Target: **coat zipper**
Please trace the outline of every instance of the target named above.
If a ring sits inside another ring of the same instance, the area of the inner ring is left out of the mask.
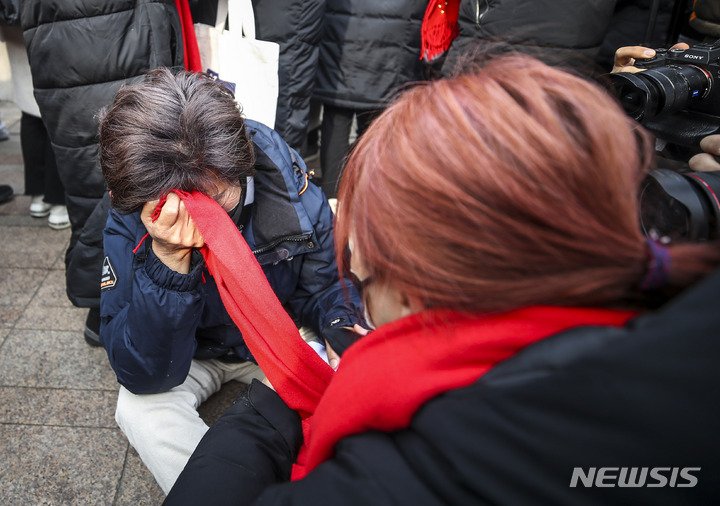
[[[476,11],[475,22],[477,27],[480,27],[480,21],[489,10],[489,1],[487,0],[484,1],[485,5],[485,9],[481,14],[480,9],[480,0],[476,0]]]
[[[295,242],[302,242],[307,240],[311,238],[313,234],[306,234],[298,236],[293,236],[281,237],[262,247],[252,250],[252,253],[255,255],[261,254],[274,248],[281,243],[286,241]]]

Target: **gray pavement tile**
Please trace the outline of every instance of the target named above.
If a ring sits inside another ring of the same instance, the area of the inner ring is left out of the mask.
[[[1,107],[2,111],[0,115],[10,134],[10,140],[3,141],[0,144],[10,144],[14,138],[19,143],[20,124],[21,113],[16,115],[15,111],[13,111],[13,107]]]
[[[40,227],[22,226],[18,227],[0,226],[0,236],[2,240],[0,244],[0,258],[3,258],[3,266],[7,268],[50,268],[57,260],[59,256],[64,255],[70,236],[70,230],[56,231],[47,227]]]
[[[10,329],[0,327],[0,349],[10,331]],[[0,313],[2,310],[2,308],[0,308]]]
[[[75,308],[67,297],[66,290],[66,280],[64,270],[52,270],[50,271],[45,271],[46,275],[30,305],[33,307],[48,307]],[[80,309],[77,311],[82,313],[83,317],[86,316],[87,309]]]
[[[89,346],[78,332],[13,330],[6,338],[0,351],[0,386],[104,390],[115,391],[117,387],[116,378],[110,366],[104,349]]]
[[[16,138],[11,137],[7,142],[4,141],[0,142],[0,163],[2,166],[0,173],[5,173],[12,176],[11,178],[24,185],[24,161],[21,153],[13,151],[18,150],[20,143],[19,136]],[[3,184],[11,184],[17,196],[24,192],[24,188],[10,182],[5,182],[8,180],[3,180]]]
[[[26,308],[23,306],[18,306],[2,305],[0,308],[0,328],[12,328]]]
[[[16,321],[14,327],[20,329],[58,330],[74,332],[78,339],[83,340],[82,335],[84,328],[87,315],[87,309],[73,307],[59,307],[47,306],[39,304],[36,305],[30,304]]]
[[[15,201],[14,199],[11,203],[0,205],[0,219],[3,227],[8,227],[12,230],[18,227],[27,227],[41,229],[46,229],[50,230],[46,219],[41,218],[35,219],[25,215],[26,209],[22,213],[18,212],[14,212],[12,208],[5,214],[2,207],[12,206]],[[55,231],[59,234],[63,234],[63,231]]]
[[[113,428],[117,427],[114,417],[115,408],[117,401],[117,389],[110,391],[88,390],[75,390],[47,388],[5,387],[0,386],[0,397],[3,401],[0,405],[0,424],[13,424]]]
[[[21,306],[28,304],[48,275],[47,270],[37,269],[11,269],[0,267],[0,306],[10,305]]]
[[[31,505],[40,504],[65,505],[112,504],[121,476],[128,443],[119,430],[114,429],[4,425],[0,427],[0,476],[0,505]]]
[[[53,270],[57,270],[62,271],[64,276],[65,270],[65,254],[63,253],[60,257],[59,256],[53,265],[52,265],[50,269]]]
[[[10,184],[13,188],[15,194],[12,200],[4,204],[0,205],[0,215],[4,218],[3,223],[7,225],[22,226],[47,226],[47,220],[40,218],[34,218],[29,215],[29,208],[31,200],[30,196],[22,195],[21,190],[18,185],[13,183],[12,178],[0,179],[3,184]],[[3,171],[4,166],[0,165],[0,178],[4,178]],[[10,216],[14,218],[12,223],[8,223],[7,220]]]
[[[16,198],[24,193],[24,178],[22,157],[18,155],[4,155],[0,152],[0,184],[8,184],[13,188]],[[4,213],[7,207],[11,206],[13,201],[0,206],[0,213]],[[27,211],[27,207],[24,209]]]
[[[3,226],[12,227],[27,227],[45,229],[51,230],[48,225],[47,218],[35,218],[30,216],[28,211],[31,200],[29,196],[18,195],[16,186],[4,179],[0,179],[3,184],[11,184],[16,192],[14,198],[10,201],[4,204],[0,205],[0,216]],[[65,231],[52,231],[56,232],[55,237],[64,237]],[[52,238],[52,234],[48,237]]]
[[[1,116],[8,129],[11,134],[15,133],[19,133],[19,125],[21,117],[21,110],[17,107],[13,101],[1,101],[0,106]]]
[[[136,506],[153,505],[157,505],[161,504],[165,497],[164,493],[154,479],[152,475],[142,462],[139,456],[134,449],[130,446],[126,456],[124,469],[117,495],[115,504],[120,505],[131,505]]]

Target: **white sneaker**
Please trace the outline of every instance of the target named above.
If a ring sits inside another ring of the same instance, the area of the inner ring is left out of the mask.
[[[70,227],[70,223],[68,214],[66,206],[62,205],[54,205],[50,208],[48,220],[48,224],[52,229],[59,230],[65,229]]]
[[[29,209],[30,215],[33,217],[40,218],[48,216],[50,212],[52,206],[50,204],[43,202],[43,195],[38,195],[32,197],[31,203]]]

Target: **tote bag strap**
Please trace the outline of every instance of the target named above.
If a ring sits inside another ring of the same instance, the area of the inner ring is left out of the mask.
[[[225,28],[227,20],[228,14],[228,0],[218,0],[218,7],[217,11],[215,27],[218,32],[222,32]]]
[[[235,30],[241,29],[244,37],[250,40],[255,40],[256,36],[255,31],[255,27],[254,12],[251,0],[223,0],[228,5],[228,17],[230,25],[230,29]]]
[[[229,27],[234,30],[241,29],[244,37],[254,40],[256,36],[255,31],[254,11],[251,0],[219,0],[215,26],[217,31],[222,32],[225,28],[226,24],[229,20]]]

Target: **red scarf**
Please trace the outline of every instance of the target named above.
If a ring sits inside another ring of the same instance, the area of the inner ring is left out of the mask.
[[[202,72],[202,68],[199,50],[188,0],[174,0],[180,19],[183,38],[183,49],[185,69],[192,72]]]
[[[460,0],[431,0],[427,6],[421,28],[421,52],[420,59],[430,62],[444,54],[449,48],[452,42],[458,34],[458,23]]]
[[[364,337],[346,351],[336,374],[320,402],[310,423],[309,431],[292,475],[293,480],[300,479],[322,462],[332,457],[335,444],[347,436],[368,431],[392,432],[408,427],[415,412],[427,401],[446,391],[471,385],[494,366],[536,341],[575,327],[588,325],[621,326],[634,316],[635,312],[614,310],[537,306],[485,317],[445,310],[435,310],[413,315],[386,325]]]
[[[173,190],[183,201],[205,241],[205,246],[200,250],[204,257],[209,271],[216,283],[226,309],[241,332],[245,342],[265,374],[285,403],[300,414],[301,418],[305,419],[312,415],[334,372],[300,336],[297,328],[281,304],[249,247],[228,214],[211,198],[199,192],[189,193],[177,190]],[[157,214],[164,203],[164,198],[158,205]]]
[[[470,385],[495,365],[536,341],[575,327],[588,325],[621,326],[634,316],[635,312],[599,309],[548,307],[532,307],[495,315],[485,316],[438,310],[424,312],[388,324],[361,339],[346,351],[336,374],[301,338],[295,325],[282,307],[250,249],[227,213],[212,198],[197,192],[190,193],[174,190],[182,199],[205,241],[205,245],[201,250],[228,312],[242,333],[247,345],[282,399],[302,416],[305,441],[292,472],[292,479],[300,479],[321,463],[332,457],[334,446],[344,437],[372,430],[391,432],[408,427],[415,412],[427,401],[444,392]],[[161,200],[154,216],[158,215],[165,200]]]

